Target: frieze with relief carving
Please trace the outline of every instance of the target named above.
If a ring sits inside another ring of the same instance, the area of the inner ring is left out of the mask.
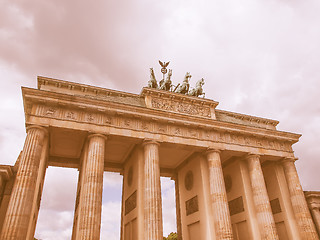
[[[113,115],[103,112],[95,112],[82,109],[75,109],[53,106],[37,105],[33,115],[49,118],[85,123],[110,126],[137,131],[155,133],[192,139],[202,140],[223,143],[260,148],[282,151],[287,152],[292,152],[292,148],[290,142],[284,142],[274,139],[269,139],[266,137],[260,137],[238,133],[235,133],[231,131],[220,131],[209,127],[201,128],[195,125],[185,124],[178,124],[173,122],[152,120],[130,117],[122,115]]]
[[[170,99],[152,98],[151,103],[153,108],[168,111],[181,113],[196,116],[198,116],[210,118],[211,114],[210,107],[187,103],[171,100]]]

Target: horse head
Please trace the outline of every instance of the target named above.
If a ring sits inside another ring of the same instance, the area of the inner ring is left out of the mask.
[[[185,76],[184,82],[188,83],[190,78],[192,77],[190,74],[190,72],[187,72]]]
[[[205,82],[204,83],[204,78],[201,78],[196,84],[197,87],[202,87],[203,86]]]
[[[150,68],[150,72],[151,76],[154,76],[154,72],[153,68]]]

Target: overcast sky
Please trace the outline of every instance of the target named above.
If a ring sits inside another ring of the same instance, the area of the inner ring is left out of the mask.
[[[182,81],[186,71],[192,72],[191,85],[204,76],[206,97],[218,101],[220,109],[279,120],[278,129],[302,134],[300,141],[294,146],[295,154],[299,159],[296,164],[304,190],[320,190],[319,172],[320,168],[320,102],[320,2],[316,0],[212,0],[156,1],[138,0],[134,1],[104,0],[91,1],[39,0],[0,0],[0,75],[1,79],[0,98],[0,146],[1,164],[13,164],[22,148],[25,136],[23,106],[20,86],[36,88],[36,76],[40,75],[139,94],[149,79],[149,68],[154,67],[158,80],[161,76],[158,60],[169,61],[173,72],[172,81],[176,84]],[[40,239],[70,239],[77,177],[77,171],[57,168],[48,168],[36,235]],[[122,176],[115,174],[105,174],[103,205],[102,239],[119,240],[120,207]],[[174,184],[165,178],[162,182],[165,221],[164,226],[165,235],[175,230],[174,207]]]

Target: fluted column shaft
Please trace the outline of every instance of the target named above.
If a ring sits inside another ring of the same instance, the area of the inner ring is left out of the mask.
[[[295,159],[291,157],[290,159],[286,159],[282,162],[289,190],[292,205],[295,215],[299,228],[302,239],[309,239],[307,240],[319,239],[309,211],[307,203],[301,186],[296,168],[294,163]]]
[[[145,236],[145,240],[163,240],[162,217],[162,213],[161,190],[160,177],[159,154],[159,149],[158,151],[159,144],[153,141],[147,141],[143,143],[144,147],[144,170],[145,174],[144,185],[144,220]]]
[[[252,190],[255,207],[259,226],[261,234],[261,239],[266,240],[268,239],[273,240],[278,240],[279,238],[276,229],[275,223],[272,212],[268,195],[261,167],[259,156],[250,154],[247,157],[248,164]]]
[[[320,235],[320,207],[318,206],[313,206],[313,204],[311,204],[311,208],[310,210],[313,216],[314,222],[317,230]]]
[[[27,129],[27,134],[18,171],[16,177],[10,200],[5,218],[1,236],[1,240],[25,240],[27,234],[29,222],[31,217],[34,198],[36,189],[35,190],[37,180],[41,156],[44,145],[46,143],[45,138],[47,134],[47,129],[37,126],[32,126]]]
[[[177,240],[182,240],[182,235],[181,218],[180,201],[180,196],[179,185],[178,174],[175,174],[174,178],[173,176],[173,180],[175,181],[175,192],[176,210],[176,214],[177,232],[177,236],[178,236]]]
[[[103,183],[104,163],[104,159],[105,145],[106,137],[102,135],[98,134],[94,134],[89,136],[88,153],[87,160],[85,165],[81,171],[85,171],[83,182],[83,188],[80,192],[82,201],[81,203],[79,217],[79,229],[77,235],[77,239],[86,240],[93,240],[100,239],[101,218],[102,200]]]
[[[210,150],[206,152],[208,162],[209,170],[209,178],[210,194],[213,213],[216,236],[216,240],[229,240],[233,239],[231,221],[226,192],[223,174],[221,163],[220,154],[220,150]]]

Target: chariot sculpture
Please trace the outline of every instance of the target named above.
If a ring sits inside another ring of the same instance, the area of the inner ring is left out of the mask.
[[[193,96],[197,96],[195,97],[201,96],[205,97],[205,92],[204,94],[202,86],[204,85],[204,84],[204,80],[203,78],[201,79],[198,81],[197,80],[196,87],[192,89],[188,92],[188,95]]]
[[[169,72],[168,72],[166,68],[169,64],[171,62],[163,62],[159,61],[160,64],[162,68],[161,69],[162,74],[163,72],[163,77],[160,81],[158,85],[153,68],[150,68],[150,79],[148,82],[148,87],[166,91],[170,91],[191,96],[199,97],[200,96],[205,97],[205,94],[203,90],[204,80],[203,78],[198,81],[197,82],[195,87],[190,89],[190,83],[189,83],[191,76],[190,72],[187,72],[182,83],[180,85],[180,83],[175,86],[173,85],[171,80],[172,74],[172,69],[169,69]],[[169,73],[165,79],[165,76],[167,72]]]

